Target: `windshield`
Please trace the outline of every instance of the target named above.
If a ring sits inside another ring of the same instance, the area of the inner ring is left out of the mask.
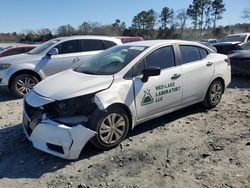
[[[109,49],[103,52],[98,54],[90,59],[86,62],[78,66],[75,70],[75,71],[88,74],[101,75],[112,75],[118,72],[128,64],[135,58],[144,51],[147,47],[143,46],[116,46],[114,47]]]
[[[53,39],[51,40],[46,42],[37,47],[32,50],[27,53],[29,54],[39,54],[41,53],[56,43],[60,41],[59,39]]]
[[[220,42],[244,42],[246,35],[229,35],[231,36],[227,36],[221,39]]]

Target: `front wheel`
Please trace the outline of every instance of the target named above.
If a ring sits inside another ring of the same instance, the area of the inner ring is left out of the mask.
[[[30,91],[39,81],[36,77],[30,74],[23,74],[15,77],[12,81],[10,86],[12,93],[18,97],[22,97]]]
[[[217,106],[219,103],[222,97],[223,92],[224,88],[223,90],[223,85],[221,81],[220,80],[216,80],[212,82],[208,90],[205,98],[203,102],[204,105],[209,108],[213,108]]]
[[[129,129],[129,120],[127,114],[122,108],[116,107],[112,107],[107,110],[108,111],[102,112],[98,111],[91,116],[94,118],[90,119],[90,120],[89,124],[91,129],[97,132],[97,134],[91,139],[91,143],[98,148],[104,150],[113,148],[120,144],[126,137],[128,133]]]

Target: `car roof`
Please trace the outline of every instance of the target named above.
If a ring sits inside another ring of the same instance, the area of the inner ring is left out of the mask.
[[[165,39],[167,40],[150,40],[140,41],[132,42],[124,44],[125,45],[141,46],[145,46],[150,47],[162,45],[170,45],[175,44],[190,45],[203,46],[205,46],[197,42],[181,40],[169,40]]]
[[[76,36],[60,37],[53,39],[56,40],[62,40],[62,41],[78,39],[92,39],[107,40],[117,42],[119,42],[117,41],[121,42],[121,40],[114,37],[105,36],[91,35],[74,35]]]

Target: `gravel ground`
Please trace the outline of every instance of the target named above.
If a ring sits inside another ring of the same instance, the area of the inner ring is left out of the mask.
[[[75,161],[69,161],[58,158],[34,149],[31,143],[26,140],[21,128],[22,101],[14,98],[6,90],[0,90],[0,188],[19,187],[76,187],[80,188],[87,187],[112,187],[116,188],[123,187],[129,188],[138,187],[218,187],[250,187],[250,79],[234,78],[230,86],[226,91],[220,104],[212,110],[206,110],[199,105],[195,105],[148,122],[136,127],[129,137],[118,148],[103,152],[96,150],[90,144],[85,147],[79,159]]]

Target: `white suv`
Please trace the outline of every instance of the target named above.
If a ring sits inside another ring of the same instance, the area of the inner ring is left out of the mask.
[[[115,39],[114,37],[94,36],[73,36],[71,37],[65,37],[53,39],[44,43],[36,48],[25,54],[16,55],[0,59],[0,86],[8,86],[15,95],[22,97],[33,88],[35,84],[47,77],[59,72],[63,71],[84,62],[92,56],[108,48],[122,43],[120,39]]]

